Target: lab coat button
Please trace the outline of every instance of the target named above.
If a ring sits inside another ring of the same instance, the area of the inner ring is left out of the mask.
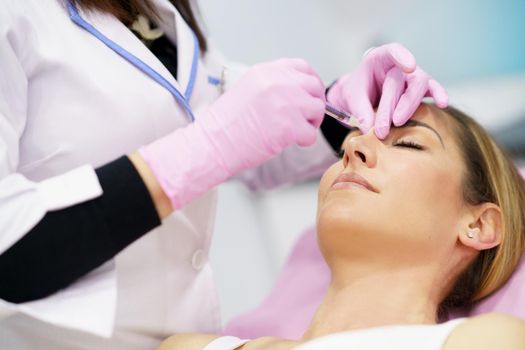
[[[199,249],[195,251],[192,258],[192,265],[195,270],[201,270],[204,266],[206,262],[206,253],[201,249]]]

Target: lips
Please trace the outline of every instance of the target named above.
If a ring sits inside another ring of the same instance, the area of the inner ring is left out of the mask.
[[[358,185],[374,193],[378,193],[378,190],[374,187],[364,178],[356,173],[345,173],[341,174],[336,178],[332,184],[331,189],[341,189],[348,188],[348,186],[353,186]]]

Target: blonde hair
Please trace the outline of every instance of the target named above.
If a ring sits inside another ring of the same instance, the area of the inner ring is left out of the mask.
[[[478,256],[457,280],[451,292],[441,304],[441,308],[447,309],[467,306],[491,294],[505,283],[511,276],[525,250],[525,182],[510,158],[496,143],[480,125],[470,117],[453,107],[448,107],[443,110],[453,121],[457,141],[462,154],[465,166],[465,173],[462,180],[463,196],[466,203],[474,205],[490,202],[499,206],[502,213],[502,237],[500,245],[488,250],[481,251]]]

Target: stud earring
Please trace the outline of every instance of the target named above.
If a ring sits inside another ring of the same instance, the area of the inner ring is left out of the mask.
[[[476,229],[468,229],[467,232],[467,237],[472,239],[472,237],[473,239],[475,235],[478,231],[479,233],[479,228],[474,228]]]

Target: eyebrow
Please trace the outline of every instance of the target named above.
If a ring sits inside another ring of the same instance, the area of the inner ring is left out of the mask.
[[[411,119],[408,122],[401,126],[395,127],[395,129],[397,129],[409,127],[423,127],[428,129],[432,131],[438,138],[443,148],[445,148],[444,143],[440,134],[433,128],[429,125],[423,122]]]

